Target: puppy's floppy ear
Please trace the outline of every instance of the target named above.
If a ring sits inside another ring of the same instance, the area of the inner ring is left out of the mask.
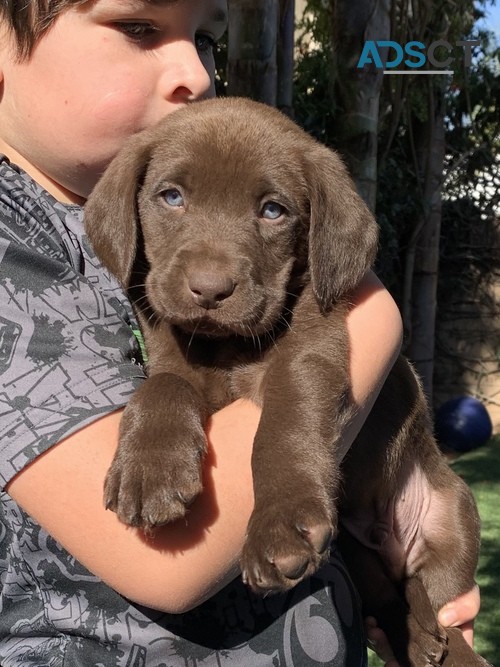
[[[135,257],[137,252],[139,221],[137,207],[137,194],[149,162],[152,145],[147,132],[130,140],[109,165],[88,199],[84,209],[85,228],[90,241],[97,255],[102,262],[118,279],[124,289],[129,286]]]
[[[308,155],[307,177],[309,189],[310,213],[309,248],[309,264],[312,286],[316,297],[323,310],[327,311],[339,298],[357,285],[374,261],[377,249],[378,226],[371,212],[358,194],[345,166],[338,155],[324,146],[318,145]]]

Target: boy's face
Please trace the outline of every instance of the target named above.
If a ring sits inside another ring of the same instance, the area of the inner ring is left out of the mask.
[[[226,0],[96,0],[64,12],[36,46],[29,60],[18,63],[12,43],[9,49],[4,38],[0,42],[0,148],[60,199],[75,200],[87,197],[104,169],[129,136],[157,122],[162,116],[189,102],[214,95],[214,70],[213,43],[220,38],[226,27]]]

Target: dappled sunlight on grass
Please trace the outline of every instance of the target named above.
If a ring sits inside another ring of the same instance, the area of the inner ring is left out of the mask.
[[[485,446],[461,456],[452,462],[453,469],[464,478],[471,488],[477,501],[481,518],[481,553],[477,576],[477,580],[480,586],[482,604],[480,613],[476,623],[475,648],[494,665],[500,665],[500,513],[499,509],[500,499],[500,437],[496,436]]]

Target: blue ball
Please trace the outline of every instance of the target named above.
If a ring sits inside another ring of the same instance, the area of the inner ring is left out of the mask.
[[[482,446],[491,438],[493,429],[491,419],[483,404],[478,399],[468,396],[461,396],[447,401],[436,411],[435,422],[435,428],[436,436],[440,444],[459,452],[465,452]]]

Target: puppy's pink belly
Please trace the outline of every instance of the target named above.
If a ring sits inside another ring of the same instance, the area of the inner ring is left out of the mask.
[[[418,571],[427,555],[427,537],[441,525],[444,519],[445,505],[444,501],[438,492],[430,487],[429,483],[420,469],[414,468],[408,477],[404,486],[397,495],[374,502],[370,507],[357,508],[355,514],[341,517],[346,529],[364,545],[379,552],[394,577],[398,579],[405,575],[411,575]]]
[[[406,559],[406,575],[412,575],[421,567],[423,557],[428,553],[426,537],[430,531],[440,525],[444,518],[440,516],[441,504],[438,497],[438,492],[430,487],[428,481],[420,469],[415,468],[409,477],[402,494],[397,498],[394,522],[394,531]]]

